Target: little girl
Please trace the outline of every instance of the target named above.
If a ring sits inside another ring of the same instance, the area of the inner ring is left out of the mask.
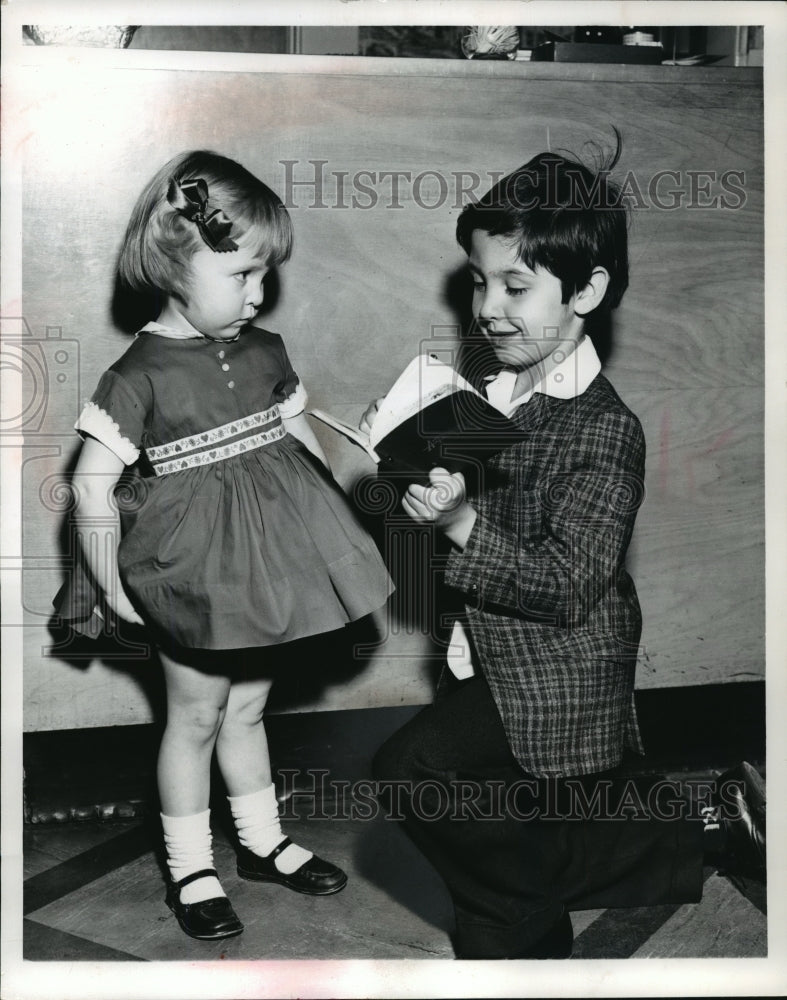
[[[122,621],[146,625],[158,648],[166,682],[167,722],[158,760],[158,783],[170,879],[166,899],[185,933],[210,940],[240,933],[243,927],[223,891],[213,866],[209,808],[210,764],[215,747],[241,845],[237,872],[246,879],[279,883],[299,892],[320,895],[338,892],[347,882],[345,873],[285,838],[281,831],[262,715],[272,682],[259,648],[333,630],[382,607],[393,588],[376,547],[355,519],[303,414],[307,397],[279,336],[251,324],[263,301],[263,277],[290,256],[292,223],[278,196],[236,162],[207,151],[184,153],[166,164],[145,187],[133,211],[119,259],[119,282],[161,304],[157,320],[145,325],[124,355],[106,371],[75,425],[84,440],[74,476],[77,529],[87,567],[107,609]],[[65,616],[84,624],[93,611],[95,594],[84,582],[73,590]],[[137,466],[133,503],[114,501],[114,489],[125,466]]]

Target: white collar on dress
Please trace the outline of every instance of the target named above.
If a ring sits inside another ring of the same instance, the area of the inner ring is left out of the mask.
[[[149,333],[169,339],[206,339],[203,334],[195,329],[189,330],[178,330],[164,326],[156,322],[152,321],[145,325],[135,336],[138,336],[143,333]]]
[[[492,404],[508,417],[520,406],[529,401],[536,392],[562,399],[570,399],[583,394],[601,370],[601,364],[593,344],[588,336],[584,334],[574,350],[547,374],[530,390],[513,399],[511,397],[518,373],[509,369],[501,371],[498,375],[488,377],[486,387],[487,397]]]
[[[226,340],[220,340],[206,336],[194,328],[187,330],[182,330],[168,327],[151,320],[134,336],[138,336],[142,333],[149,333],[169,339],[197,339],[208,340],[218,343],[226,344],[235,342],[239,339],[241,331],[233,338]]]

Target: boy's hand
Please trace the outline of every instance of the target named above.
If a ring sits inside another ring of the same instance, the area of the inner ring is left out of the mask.
[[[434,468],[429,472],[430,486],[422,486],[414,483],[409,486],[401,505],[410,517],[419,524],[432,523],[446,534],[449,539],[459,548],[463,548],[475,523],[477,512],[466,500],[466,484],[462,473],[450,474],[445,468]]]
[[[369,404],[360,421],[359,425],[359,429],[365,433],[369,434],[373,421],[385,397],[378,398]]]

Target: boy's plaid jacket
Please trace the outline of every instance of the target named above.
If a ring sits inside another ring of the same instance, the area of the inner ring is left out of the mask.
[[[524,770],[533,775],[579,775],[618,766],[625,745],[641,751],[633,700],[634,676],[642,618],[634,585],[623,563],[644,491],[645,440],[638,420],[624,405],[607,379],[598,374],[581,395],[565,400],[537,392],[510,417],[525,434],[525,440],[494,457],[484,469],[484,491],[471,499],[479,514],[464,550],[452,549],[446,564],[446,584],[462,592],[475,663],[489,683],[514,755]]]

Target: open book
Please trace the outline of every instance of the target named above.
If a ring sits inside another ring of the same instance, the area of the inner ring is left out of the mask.
[[[308,412],[362,447],[381,468],[396,472],[413,472],[421,479],[431,467],[442,466],[452,472],[478,468],[487,458],[521,439],[521,431],[479,392],[450,366],[439,360],[435,355],[424,354],[415,358],[406,368],[385,397],[374,419],[369,435],[317,409]]]

